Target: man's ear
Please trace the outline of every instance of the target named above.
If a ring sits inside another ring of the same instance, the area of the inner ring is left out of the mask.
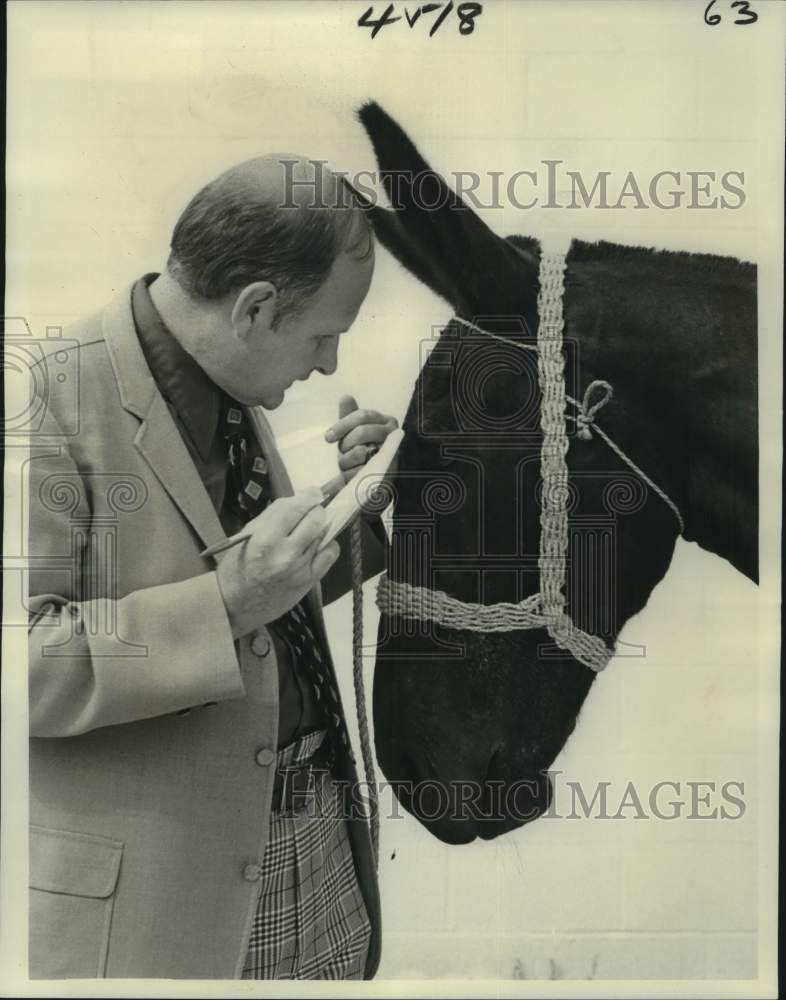
[[[233,305],[230,318],[234,332],[243,339],[247,338],[253,329],[265,331],[273,328],[278,295],[276,287],[270,281],[258,281],[245,286],[238,294]]]

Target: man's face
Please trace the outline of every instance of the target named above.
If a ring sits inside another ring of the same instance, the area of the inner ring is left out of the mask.
[[[298,309],[285,315],[274,329],[253,331],[247,346],[247,390],[242,401],[272,410],[280,405],[288,388],[297,380],[305,380],[316,370],[328,376],[336,371],[339,338],[353,323],[369,289],[374,267],[373,253],[364,261],[345,253],[340,253],[321,287]]]

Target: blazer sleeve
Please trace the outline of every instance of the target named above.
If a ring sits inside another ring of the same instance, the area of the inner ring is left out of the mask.
[[[53,430],[51,437],[36,437],[29,479],[29,619],[28,632],[30,725],[32,736],[68,737],[100,727],[152,717],[208,702],[245,696],[235,645],[215,572],[143,589],[116,598],[111,579],[98,597],[85,593],[85,562],[96,556],[89,548],[90,531],[72,532],[71,517],[75,509],[90,524],[89,498],[78,467],[64,443],[67,439]],[[52,483],[67,491],[68,513],[64,513]]]

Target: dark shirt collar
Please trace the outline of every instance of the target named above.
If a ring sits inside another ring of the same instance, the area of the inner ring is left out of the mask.
[[[183,347],[163,322],[150,296],[149,287],[158,275],[152,272],[137,280],[132,291],[132,311],[140,343],[148,365],[161,393],[174,410],[179,420],[202,459],[206,460],[217,431],[222,392]]]

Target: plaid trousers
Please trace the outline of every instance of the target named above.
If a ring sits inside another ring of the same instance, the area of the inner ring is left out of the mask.
[[[341,794],[329,772],[317,772],[303,809],[289,814],[271,811],[269,838],[262,860],[261,890],[242,979],[362,979],[371,930],[362,894],[357,881],[351,847],[342,813]],[[293,766],[310,758],[326,736],[325,729],[304,736],[278,751],[277,767]]]

